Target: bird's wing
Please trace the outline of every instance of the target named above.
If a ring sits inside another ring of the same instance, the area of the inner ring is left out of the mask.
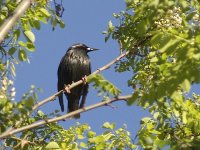
[[[65,78],[66,70],[67,69],[66,64],[66,57],[64,56],[61,60],[60,64],[59,65],[57,73],[58,79],[57,87],[58,91],[62,90],[63,89],[65,84],[67,84],[65,85],[69,84],[69,82],[68,78]],[[64,111],[63,95],[62,93],[59,97],[59,102],[62,112]]]

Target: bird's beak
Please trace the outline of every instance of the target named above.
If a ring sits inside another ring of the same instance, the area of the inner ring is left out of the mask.
[[[88,52],[99,50],[100,49],[95,48],[92,48],[88,47],[87,49],[87,53]]]

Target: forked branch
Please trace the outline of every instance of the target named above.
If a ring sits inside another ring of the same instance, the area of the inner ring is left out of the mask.
[[[65,120],[70,118],[77,114],[79,114],[93,109],[103,106],[105,106],[114,102],[121,100],[127,101],[128,99],[132,97],[132,95],[126,95],[124,96],[120,96],[107,100],[94,104],[72,112],[61,116],[49,119],[47,119],[30,124],[31,125],[24,126],[20,128],[11,130],[8,132],[6,132],[1,135],[0,136],[0,140],[10,136],[12,135],[23,131],[32,129],[42,125],[45,125],[46,124],[55,122]]]

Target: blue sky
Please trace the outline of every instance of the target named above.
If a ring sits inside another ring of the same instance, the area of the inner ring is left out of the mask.
[[[17,93],[17,99],[19,100],[23,94],[29,89],[31,85],[42,88],[43,92],[39,94],[39,100],[42,100],[57,92],[57,68],[61,59],[70,45],[78,42],[82,42],[91,47],[99,48],[100,50],[89,54],[91,59],[92,71],[94,71],[98,68],[103,66],[119,55],[119,48],[117,42],[110,39],[106,44],[102,32],[106,30],[109,19],[116,25],[119,23],[112,15],[114,13],[118,13],[122,10],[125,10],[125,4],[123,0],[119,1],[120,0],[69,0],[65,1],[63,0],[63,3],[65,10],[62,18],[67,26],[63,29],[58,27],[53,31],[51,25],[42,25],[41,30],[39,31],[34,31],[36,38],[36,52],[29,54],[30,64],[26,63],[20,63],[17,67],[17,76],[15,80],[15,84]],[[64,122],[60,122],[63,127],[68,128],[72,125],[76,125],[76,122],[85,123],[89,124],[95,132],[100,133],[102,124],[107,121],[116,123],[117,128],[122,127],[125,123],[134,138],[138,128],[141,118],[149,115],[147,111],[137,106],[127,106],[124,101],[120,101],[112,104],[118,108],[114,109],[108,106],[104,106],[81,114],[81,118],[78,120],[71,119]],[[101,73],[121,90],[123,95],[131,93],[132,89],[127,87],[127,81],[131,76],[131,72],[121,73],[115,73],[113,67]],[[90,87],[86,103],[86,106],[100,102],[102,98],[97,96],[97,90],[96,92],[90,84]],[[56,109],[61,110],[57,99],[55,100],[40,108],[40,109],[46,113],[52,112]],[[199,93],[199,85],[193,85],[192,91]],[[67,106],[67,101],[65,98],[65,109]],[[65,112],[61,114],[67,113]]]
[[[57,68],[61,59],[69,46],[75,43],[80,42],[92,47],[99,48],[100,50],[89,54],[91,59],[92,71],[94,71],[98,68],[103,66],[119,55],[119,48],[117,42],[110,39],[106,44],[102,32],[106,30],[109,19],[115,24],[119,22],[111,15],[114,13],[118,13],[122,10],[125,10],[125,5],[124,1],[114,0],[69,0],[65,1],[63,0],[63,4],[65,8],[62,20],[63,19],[66,25],[64,29],[57,28],[53,32],[51,26],[47,25],[42,25],[41,30],[34,32],[36,36],[36,52],[29,54],[30,64],[26,63],[22,63],[17,66],[17,76],[15,80],[15,84],[17,93],[17,99],[20,99],[22,94],[28,90],[32,84],[43,89],[43,93],[39,93],[39,101],[57,92],[56,86],[57,84]],[[95,132],[101,133],[101,127],[103,123],[107,121],[116,123],[117,127],[122,127],[125,123],[134,138],[136,132],[139,127],[139,123],[141,118],[148,115],[147,111],[143,110],[136,106],[127,106],[124,101],[113,103],[113,105],[118,107],[114,109],[110,107],[106,106],[89,111],[82,114],[80,119],[78,120],[71,119],[61,123],[66,129],[77,122],[89,124]],[[121,89],[123,95],[131,93],[131,88],[127,88],[127,81],[131,76],[131,72],[121,73],[115,73],[113,67],[101,73],[105,76],[105,78],[114,83],[117,87]],[[97,96],[97,90],[96,92],[90,84],[89,94],[87,98],[86,106],[100,102],[102,98]],[[57,109],[61,110],[57,99],[55,100],[40,108],[44,113],[49,113]],[[65,98],[65,109],[67,106],[67,101]],[[67,113],[65,112],[61,114]]]

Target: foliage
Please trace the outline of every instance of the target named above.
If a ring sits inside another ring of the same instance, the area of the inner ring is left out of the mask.
[[[39,89],[34,86],[32,86],[30,90],[22,96],[21,101],[19,102],[14,101],[10,101],[9,97],[4,96],[6,95],[0,95],[2,96],[0,100],[0,110],[1,108],[0,117],[0,124],[1,124],[0,128],[0,132],[2,133],[10,126],[15,126],[17,121],[23,120],[22,124],[25,122],[29,122],[27,118],[29,115],[33,105],[35,103],[37,99],[37,93]],[[14,91],[10,91],[12,92],[11,94],[12,98],[14,96],[12,94],[16,92]]]
[[[195,84],[199,84],[200,80],[200,23],[199,14],[200,6],[198,0],[178,0],[174,1],[144,0],[126,0],[127,11],[123,11],[119,14],[113,14],[115,18],[119,20],[119,25],[115,25],[109,20],[105,41],[111,38],[115,40],[119,43],[121,52],[129,52],[125,59],[121,59],[115,66],[115,72],[132,72],[132,78],[128,79],[128,85],[133,91],[132,97],[127,102],[128,105],[136,104],[150,112],[151,116],[142,118],[140,124],[140,128],[137,133],[136,139],[132,140],[133,135],[124,127],[117,129],[114,123],[105,122],[103,125],[104,132],[98,135],[86,124],[78,124],[67,129],[56,123],[47,123],[38,127],[23,131],[16,135],[11,135],[0,142],[1,148],[24,149],[98,149],[136,149],[140,148],[145,149],[200,149],[200,95],[191,92],[191,87]],[[40,30],[41,23],[50,23],[54,28],[58,23],[62,29],[65,25],[59,17],[61,16],[58,10],[53,10],[47,0],[38,0],[28,9],[23,17],[21,17],[0,46],[1,55],[0,62],[0,71],[1,75],[0,90],[0,135],[13,129],[18,128],[51,118],[60,116],[58,109],[49,114],[45,114],[40,110],[36,112],[33,108],[37,103],[37,93],[39,89],[33,86],[28,92],[23,95],[20,101],[15,102],[15,90],[13,82],[9,75],[15,76],[15,64],[21,62],[28,61],[28,54],[35,51],[35,43],[36,38],[33,31]],[[124,91],[121,91],[101,75],[91,75],[88,80],[99,93],[99,95],[116,97]],[[11,14],[18,4],[17,1],[9,1],[1,1],[0,20],[0,24]]]
[[[109,21],[108,30],[106,33],[106,41],[110,37],[118,41],[123,51],[129,51],[129,55],[125,59],[120,61],[116,66],[116,72],[133,71],[133,76],[128,82],[130,87],[133,88],[133,96],[128,100],[128,105],[136,104],[144,108],[148,108],[153,117],[146,117],[141,120],[141,127],[138,133],[138,141],[144,149],[160,149],[165,146],[169,146],[173,149],[190,149],[194,148],[199,149],[199,133],[199,101],[198,103],[199,96],[194,94],[192,98],[188,98],[187,94],[190,90],[192,85],[200,83],[200,45],[200,38],[199,1],[195,0],[191,1],[184,0],[180,1],[160,1],[156,0],[140,1],[127,0],[127,11],[123,11],[119,14],[114,14],[114,17],[120,20],[120,26],[115,26]]]
[[[46,24],[50,22],[54,28],[57,24],[60,24],[60,27],[64,28],[64,22],[57,16],[55,11],[50,7],[49,2],[48,0],[37,0],[25,13],[25,15],[18,20],[15,25],[9,33],[4,40],[4,42],[0,44],[0,50],[2,57],[0,64],[1,75],[3,75],[8,72],[11,72],[14,77],[15,75],[15,68],[14,64],[18,64],[20,60],[21,61],[27,61],[29,62],[28,56],[28,52],[34,52],[35,50],[35,41],[36,39],[33,30],[40,30],[41,26],[41,22]],[[0,18],[0,26],[6,18],[12,14],[15,9],[18,5],[20,1],[16,0],[7,0],[9,1],[4,1],[1,3]]]
[[[90,75],[88,79],[89,84],[90,83],[93,83],[93,87],[96,89],[98,89],[98,90],[99,95],[106,94],[103,96],[107,96],[108,98],[109,94],[110,94],[114,96],[118,96],[121,92],[118,88],[107,80],[101,75],[99,74],[95,74],[97,75]]]
[[[92,150],[97,149],[97,150],[104,149],[132,149],[137,147],[136,145],[132,144],[131,137],[130,133],[127,130],[125,126],[122,128],[117,129],[116,130],[115,125],[116,124],[107,122],[101,127],[105,130],[102,134],[98,135],[93,131],[92,131],[90,126],[86,124],[81,124],[77,123],[77,125],[73,126],[68,129],[67,130],[55,123],[51,124],[47,124],[47,126],[43,126],[27,131],[20,135],[20,138],[13,136],[9,138],[7,138],[4,145],[5,147],[3,148],[9,147],[13,147],[13,149],[64,149],[88,149]]]

